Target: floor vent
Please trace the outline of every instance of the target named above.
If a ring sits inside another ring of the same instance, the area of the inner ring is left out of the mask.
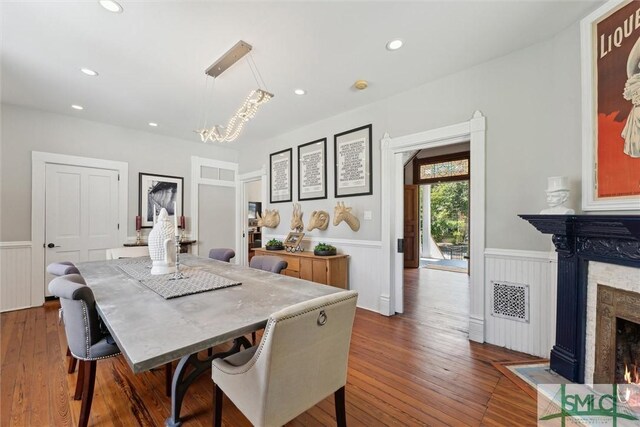
[[[492,282],[491,304],[492,316],[502,318],[523,322],[529,322],[529,285],[504,282]]]

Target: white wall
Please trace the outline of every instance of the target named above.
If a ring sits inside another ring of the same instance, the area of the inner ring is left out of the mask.
[[[478,109],[487,117],[487,134],[486,193],[487,215],[486,231],[487,247],[510,249],[547,250],[549,238],[536,231],[531,225],[516,216],[522,213],[537,213],[546,206],[544,190],[547,176],[568,175],[572,190],[571,206],[577,211],[580,204],[579,190],[581,168],[579,27],[577,23],[551,39],[519,51],[353,111],[330,118],[265,141],[241,146],[241,171],[249,171],[269,162],[268,154],[289,147],[294,147],[294,195],[297,188],[297,145],[323,137],[328,137],[328,200],[302,203],[305,214],[319,208],[332,209],[335,204],[333,197],[333,134],[368,123],[373,123],[373,166],[374,176],[373,195],[342,199],[353,206],[361,216],[364,209],[374,210],[374,221],[362,222],[361,232],[352,233],[342,228],[329,227],[324,235],[331,237],[380,240],[380,180],[388,177],[380,177],[380,139],[385,131],[394,137],[466,121]],[[282,218],[288,218],[291,210],[290,204],[278,204]],[[277,232],[284,233],[286,226],[281,225]]]
[[[239,152],[228,148],[203,144],[197,141],[187,141],[95,122],[9,105],[3,104],[1,113],[2,123],[1,136],[0,203],[2,214],[0,221],[0,241],[31,241],[31,151],[40,151],[127,162],[129,166],[128,222],[129,237],[134,234],[134,219],[138,211],[138,172],[144,172],[184,177],[184,202],[185,216],[190,216],[190,164],[192,155],[237,162]]]

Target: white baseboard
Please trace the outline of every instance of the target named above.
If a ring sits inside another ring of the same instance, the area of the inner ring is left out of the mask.
[[[379,299],[379,313],[386,316],[390,316],[396,313],[393,311],[391,309],[390,299],[388,295],[381,295]]]
[[[469,315],[469,340],[476,342],[483,343],[484,341],[484,319],[480,317]]]

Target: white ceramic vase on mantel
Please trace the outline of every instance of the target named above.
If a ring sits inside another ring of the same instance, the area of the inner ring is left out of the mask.
[[[156,275],[174,273],[176,270],[176,259],[175,232],[174,226],[170,220],[166,209],[162,208],[155,224],[148,237],[148,245],[150,257],[152,261],[152,265],[151,274]]]

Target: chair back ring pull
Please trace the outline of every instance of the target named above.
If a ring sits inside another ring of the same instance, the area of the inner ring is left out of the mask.
[[[325,325],[327,320],[327,316],[324,310],[321,310],[318,316],[317,322],[318,326],[323,326]]]

